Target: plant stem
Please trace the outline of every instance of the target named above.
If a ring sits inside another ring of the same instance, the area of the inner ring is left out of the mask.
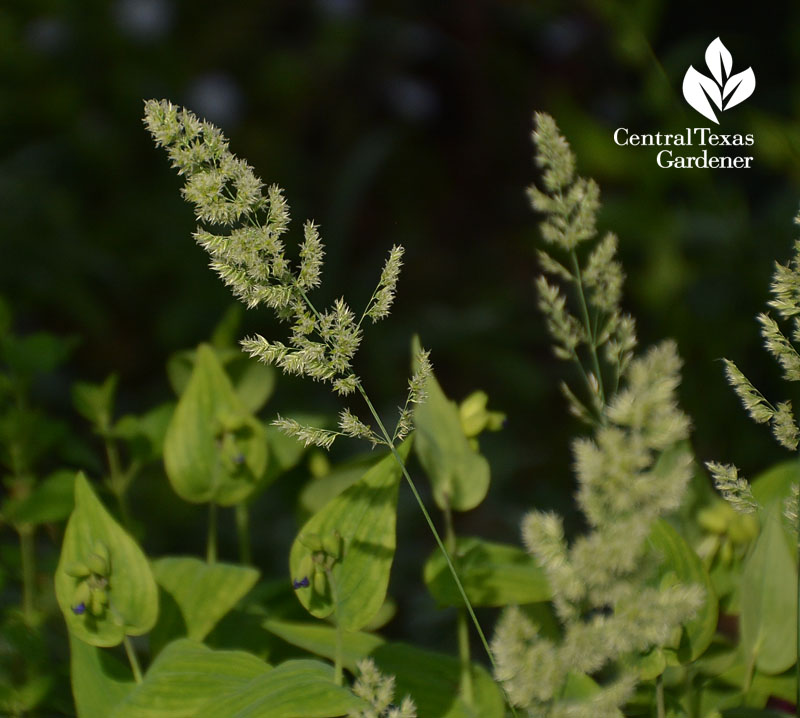
[[[142,674],[135,651],[130,641],[129,637],[126,634],[123,638],[123,644],[131,666],[136,683],[142,683]]]
[[[665,710],[664,693],[663,678],[663,674],[661,674],[657,677],[656,684],[657,711],[658,718],[665,718],[666,715]]]
[[[356,384],[358,390],[368,407],[382,434],[387,445],[404,476],[436,542],[444,557],[474,626],[479,636],[494,671],[496,672],[497,666],[491,649],[469,599],[458,576],[449,553],[446,548],[408,471],[380,417],[366,393],[359,379]],[[302,288],[295,281],[294,286],[316,318],[321,322],[321,316]],[[514,706],[506,696],[509,707],[514,718],[517,716]]]
[[[249,525],[250,517],[248,504],[244,501],[235,506],[235,518],[237,534],[238,538],[240,562],[245,565],[252,565],[252,555]]]
[[[594,334],[586,300],[583,288],[581,272],[576,252],[573,249],[570,254],[581,306],[583,317],[598,385],[599,396],[603,405],[605,404],[605,397],[602,377]]]
[[[464,607],[457,607],[457,635],[460,664],[460,687],[463,700],[468,706],[472,706],[474,697],[472,672],[467,615]],[[455,555],[457,548],[457,540],[453,524],[451,507],[448,502],[444,510],[445,524],[445,544],[451,555]]]
[[[20,539],[20,551],[22,567],[23,588],[22,607],[25,624],[32,627],[35,619],[35,602],[36,580],[34,526],[26,524],[17,527]]]
[[[391,452],[399,466],[418,504],[439,548],[442,552],[478,635],[492,665],[496,669],[495,661],[487,640],[473,609],[472,605],[457,574],[451,558],[409,473],[403,460],[398,453],[388,434],[383,423],[359,381],[357,387],[384,437]]]
[[[798,533],[798,572],[796,604],[797,614],[797,633],[796,640],[797,650],[796,673],[796,711],[800,714],[800,510],[798,513],[798,523],[797,527]]]
[[[209,504],[208,529],[207,546],[207,563],[214,564],[217,558],[217,506],[212,500]]]
[[[116,446],[112,440],[106,437],[104,440],[105,448],[109,469],[109,485],[117,500],[122,521],[126,529],[130,530],[131,527],[130,516],[127,504],[126,494],[127,488],[125,476],[122,470],[119,454]]]

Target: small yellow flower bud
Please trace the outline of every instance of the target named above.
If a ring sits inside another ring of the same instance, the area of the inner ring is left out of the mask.
[[[334,531],[324,536],[322,540],[322,548],[327,555],[336,559],[342,558],[342,538],[338,531],[334,530]]]
[[[67,574],[76,578],[86,578],[91,572],[88,566],[85,563],[77,561],[70,564],[65,569]]]
[[[87,559],[87,565],[93,574],[101,576],[106,576],[108,573],[108,561],[98,554],[93,552]]]

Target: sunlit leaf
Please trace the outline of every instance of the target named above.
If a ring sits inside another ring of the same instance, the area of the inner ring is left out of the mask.
[[[151,645],[160,647],[173,638],[183,636],[196,640],[203,640],[223,616],[227,614],[254,585],[258,579],[259,571],[253,568],[222,563],[209,564],[192,557],[165,557],[152,562],[152,567],[156,580],[162,590],[161,609],[158,622],[151,635]]]
[[[181,639],[170,644],[164,649],[149,668],[142,683],[136,685],[118,705],[109,718],[201,718],[207,716],[225,716],[226,714],[206,710],[206,705],[221,695],[229,694],[246,685],[254,678],[269,671],[271,667],[255,656],[241,651],[214,651],[200,643],[186,639]]]
[[[434,498],[438,506],[443,509],[447,507],[459,511],[467,511],[477,506],[486,496],[490,481],[490,469],[487,460],[473,449],[463,429],[458,405],[446,397],[433,373],[426,384],[427,396],[426,402],[416,405],[414,417],[416,431],[415,451],[432,485]]]
[[[115,521],[97,498],[83,475],[79,474],[75,481],[75,507],[66,528],[59,562],[55,577],[55,589],[58,602],[71,633],[82,640],[96,646],[114,646],[121,642],[125,635],[140,635],[150,630],[156,622],[158,611],[158,590],[147,559],[132,537]],[[88,579],[70,575],[73,566],[90,562],[92,554],[98,551],[100,545],[108,554],[108,586],[106,590],[108,605],[99,616],[94,616],[86,607],[81,611],[78,606],[81,587]]]
[[[395,527],[398,492],[401,470],[393,456],[388,454],[358,481],[326,505],[305,524],[292,545],[290,556],[290,569],[292,580],[306,585],[299,585],[296,592],[300,601],[312,615],[323,618],[336,611],[342,626],[355,631],[370,621],[384,602],[396,545]],[[321,538],[340,536],[344,553],[331,569],[339,604],[334,603],[332,587],[323,579],[325,591],[321,594],[314,585],[314,575],[322,570],[312,559],[318,549],[314,546]],[[402,458],[407,457],[412,442],[409,438],[397,449]]]
[[[227,718],[331,718],[345,715],[349,712],[365,708],[366,704],[347,689],[335,684],[333,668],[320,662],[311,660],[290,660],[255,678],[234,692],[224,694],[204,707],[204,716],[217,716]]]
[[[197,351],[197,359],[189,382],[179,401],[167,431],[164,448],[164,461],[167,474],[174,489],[185,500],[195,502],[215,502],[222,505],[231,505],[243,500],[253,491],[267,464],[267,443],[263,426],[249,414],[234,390],[213,349],[207,345],[201,345]]]
[[[70,634],[70,668],[72,687],[78,718],[109,718],[113,711],[136,685],[130,668],[121,662],[109,652],[83,642]]]

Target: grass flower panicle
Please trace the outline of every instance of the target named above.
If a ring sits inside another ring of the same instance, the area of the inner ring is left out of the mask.
[[[593,436],[576,439],[573,449],[578,486],[577,501],[589,525],[589,532],[568,544],[560,517],[550,512],[531,511],[522,523],[524,545],[546,572],[563,633],[560,641],[544,636],[537,625],[519,609],[508,609],[503,615],[492,643],[497,659],[496,677],[503,683],[512,702],[532,716],[590,718],[618,716],[638,683],[636,656],[669,643],[676,629],[696,612],[704,595],[697,586],[652,586],[653,560],[646,560],[648,536],[657,520],[679,507],[692,471],[692,457],[686,443],[691,423],[676,403],[681,364],[674,342],[665,342],[636,357],[635,321],[620,310],[623,274],[616,256],[618,239],[607,233],[580,262],[584,244],[595,238],[599,193],[596,183],[575,176],[575,157],[550,116],[537,114],[534,138],[545,191],[532,187],[529,193],[533,207],[546,215],[541,225],[543,238],[565,257],[565,261],[540,251],[542,269],[567,288],[539,277],[539,302],[558,357],[574,361],[580,370],[587,399],[582,402],[567,384],[563,388],[571,413],[593,426]],[[589,697],[571,698],[564,692],[572,675],[608,676]],[[577,312],[570,310],[568,290],[574,295]]]

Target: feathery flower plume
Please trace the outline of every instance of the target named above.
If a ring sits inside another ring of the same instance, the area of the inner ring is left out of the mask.
[[[387,676],[381,673],[371,658],[360,660],[357,666],[359,675],[353,687],[353,693],[368,703],[371,708],[348,713],[349,718],[417,718],[416,706],[410,696],[405,696],[399,706],[393,705],[395,686],[395,680],[393,676]]]
[[[320,285],[325,250],[316,223],[305,222],[296,268],[288,257],[283,239],[289,225],[289,207],[278,185],[266,187],[248,164],[231,153],[228,141],[217,127],[166,101],[146,101],[144,122],[158,146],[165,147],[173,166],[184,179],[183,195],[194,207],[198,224],[193,238],[210,254],[210,264],[237,298],[251,308],[264,304],[274,310],[281,320],[291,323],[291,334],[287,342],[269,340],[258,334],[243,340],[240,345],[251,356],[286,372],[329,384],[338,395],[350,395],[361,387],[352,363],[361,344],[363,318],[379,321],[389,315],[402,265],[403,247],[395,246],[391,249],[375,289],[359,320],[342,297],[328,310],[317,311],[307,294]],[[328,449],[340,435],[367,439],[373,444],[391,444],[391,440],[359,422],[348,409],[341,413],[340,432],[307,427],[280,417],[273,423],[298,440]],[[411,415],[401,415],[394,436],[405,436],[410,432]],[[412,384],[406,404],[418,401],[422,393]]]
[[[791,319],[793,324],[792,340],[785,335],[777,321],[764,312],[757,317],[766,350],[780,365],[785,380],[791,382],[800,381],[800,355],[793,343],[800,341],[800,239],[794,242],[794,254],[787,266],[776,262],[770,289],[773,298],[767,303],[783,319]],[[780,445],[791,451],[795,451],[800,443],[800,433],[790,401],[779,402],[773,405],[744,375],[732,361],[725,359],[726,377],[751,418],[758,423],[770,423],[773,436]],[[740,511],[754,511],[758,506],[744,479],[739,479],[735,467],[714,462],[707,463],[718,489],[734,508]],[[796,516],[794,499],[789,498],[786,515]],[[800,213],[793,220],[800,225]],[[796,495],[797,487],[796,483],[792,489]]]
[[[635,358],[635,321],[620,311],[623,272],[616,258],[617,238],[609,233],[584,254],[584,245],[594,238],[600,193],[595,182],[575,176],[575,157],[550,116],[536,114],[534,138],[545,191],[533,187],[528,191],[534,209],[546,215],[541,225],[543,237],[565,260],[539,252],[543,269],[566,288],[539,277],[539,301],[558,356],[575,362],[583,376],[588,399],[584,403],[566,384],[563,388],[571,412],[594,426],[594,435],[576,440],[573,447],[578,485],[577,501],[590,527],[589,532],[568,544],[559,515],[532,510],[522,525],[523,543],[546,572],[563,633],[559,641],[543,636],[536,624],[518,609],[508,609],[502,616],[492,644],[498,664],[495,673],[513,703],[537,718],[617,718],[638,684],[635,656],[669,643],[676,629],[693,616],[703,598],[699,587],[678,585],[663,587],[652,585],[653,561],[645,561],[646,541],[656,520],[679,507],[692,471],[692,457],[685,441],[689,433],[689,420],[676,404],[681,364],[674,342],[665,342]],[[590,697],[564,698],[564,688],[571,675],[608,676]],[[577,311],[569,309],[570,294]]]

